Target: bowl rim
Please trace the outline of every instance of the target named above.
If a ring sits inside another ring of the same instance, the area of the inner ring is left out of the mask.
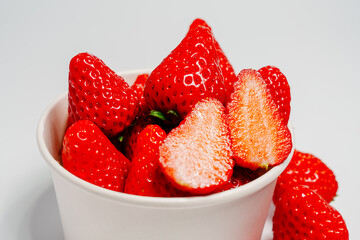
[[[88,192],[100,197],[120,202],[124,204],[141,206],[144,207],[169,208],[192,208],[209,206],[233,201],[250,195],[260,190],[268,185],[275,180],[282,173],[289,163],[292,157],[294,150],[294,142],[293,129],[289,123],[288,127],[291,133],[292,143],[292,148],[290,154],[284,162],[272,168],[263,175],[252,181],[236,188],[221,192],[203,196],[183,197],[173,197],[169,198],[163,197],[154,197],[140,196],[118,192],[103,188],[87,182],[77,177],[69,172],[58,163],[58,162],[51,154],[45,143],[45,124],[48,118],[49,114],[56,105],[61,103],[61,101],[65,101],[68,93],[66,92],[60,95],[48,105],[44,112],[42,114],[37,127],[37,141],[38,147],[42,155],[46,162],[50,167],[53,173],[57,174],[67,181]],[[148,70],[134,70],[121,72],[118,74],[120,75],[139,74],[149,72]]]

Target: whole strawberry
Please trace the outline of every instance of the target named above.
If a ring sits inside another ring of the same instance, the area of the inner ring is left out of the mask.
[[[245,69],[240,72],[238,76],[238,80],[234,85],[234,91],[231,95],[230,101],[228,102],[227,107],[230,131],[231,135],[232,147],[236,164],[240,166],[252,169],[262,168],[267,169],[268,167],[277,165],[281,163],[287,158],[291,151],[292,147],[292,143],[291,134],[286,124],[283,122],[276,105],[265,82],[257,71],[250,69]]]
[[[189,111],[193,108],[196,103],[202,99],[209,97],[215,98],[224,103],[226,99],[226,95],[223,77],[219,64],[219,60],[216,49],[214,45],[214,38],[209,28],[200,26],[190,29],[186,36],[176,48],[162,61],[160,65],[155,68],[148,78],[144,91],[145,99],[150,108],[154,110],[158,110],[166,113],[170,110],[177,112],[183,119]]]
[[[144,114],[147,113],[148,109],[146,105],[146,103],[144,95],[144,90],[147,79],[149,75],[147,74],[141,74],[139,75],[138,75],[134,83],[131,87],[135,92],[137,97],[139,100],[139,105],[140,111],[139,109],[140,114]]]
[[[218,42],[214,36],[214,44],[219,60],[219,65],[223,75],[225,87],[225,90],[228,97],[230,96],[230,95],[233,91],[233,85],[237,80],[237,78],[233,68],[225,54],[221,48]],[[190,29],[195,28],[199,26],[202,26],[207,28],[211,31],[212,31],[210,26],[202,19],[195,19],[192,24],[191,23]]]
[[[338,211],[328,204],[322,197],[305,186],[301,186],[301,185],[290,189],[282,194],[277,205],[276,206],[273,218],[273,226],[274,240],[286,240],[290,239],[297,240],[317,240],[321,239],[338,240],[345,240],[349,239],[349,234],[344,220]]]
[[[276,205],[280,196],[289,189],[296,186],[301,185],[305,185],[323,197],[327,202],[331,202],[335,196],[338,188],[338,184],[335,177],[334,173],[318,158],[311,154],[305,153],[295,150],[291,161],[287,167],[284,171],[278,178],[275,190],[273,200]]]
[[[258,70],[264,80],[267,84],[271,94],[279,110],[279,112],[285,124],[287,124],[290,116],[290,111],[291,107],[290,106],[291,96],[290,91],[290,87],[286,78],[279,68],[272,66],[267,66]]]
[[[123,191],[126,177],[129,169],[130,163],[128,159],[114,147],[110,141],[98,127],[92,122],[88,120],[79,120],[67,129],[63,138],[62,161],[63,167],[76,176],[86,181],[104,188],[116,191]]]
[[[161,168],[165,175],[176,188],[194,194],[207,194],[227,183],[231,177],[234,165],[230,145],[229,132],[224,107],[217,99],[204,99],[197,103],[194,108],[179,125],[170,132],[160,147],[160,156],[159,160]]]
[[[80,53],[71,59],[69,69],[69,87],[68,100],[69,104],[68,109],[70,121],[72,123],[82,119],[90,120],[97,124],[104,132],[109,137],[116,135],[120,132],[133,121],[139,109],[138,104],[138,99],[135,93],[124,80],[108,67],[104,63],[104,62],[95,56],[87,53]]]
[[[124,192],[126,193],[144,196],[161,197],[173,197],[182,195],[180,191],[171,186],[169,182],[165,178],[159,166],[159,147],[167,135],[158,125],[147,125],[138,137],[133,159],[131,163],[131,168],[126,183]]]

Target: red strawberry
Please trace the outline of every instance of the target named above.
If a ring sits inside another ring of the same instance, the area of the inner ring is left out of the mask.
[[[233,68],[223,51],[218,43],[214,37],[214,45],[217,52],[217,54],[219,58],[219,65],[222,71],[223,77],[224,78],[225,90],[228,96],[233,92],[233,85],[237,80],[237,78]],[[191,23],[190,29],[195,28],[199,26],[202,26],[207,28],[211,31],[210,27],[204,20],[200,19],[195,19],[192,24]]]
[[[91,120],[101,128],[108,137],[113,136],[120,132],[133,121],[138,111],[138,100],[133,89],[131,89],[125,81],[108,67],[98,58],[87,53],[80,53],[71,60],[69,68],[69,92],[68,97],[69,105],[68,109],[70,118],[75,122],[81,119]]]
[[[159,167],[159,146],[166,137],[166,133],[157,125],[148,125],[140,134],[137,142],[137,146],[130,171],[127,179],[124,192],[136,195],[158,197],[168,197],[181,196],[181,193],[170,184],[165,178]]]
[[[98,127],[92,122],[88,120],[79,120],[67,129],[63,140],[62,159],[63,167],[76,176],[86,181],[104,188],[116,191],[123,191],[123,189],[130,164],[129,160],[112,145],[110,141]]]
[[[234,86],[234,91],[227,106],[233,153],[236,163],[240,166],[252,169],[263,168],[267,168],[281,163],[289,156],[292,146],[292,141],[290,132],[287,126],[282,121],[277,108],[270,94],[266,84],[257,71],[249,69],[239,72],[238,79]]]
[[[340,240],[345,240],[349,239],[349,234],[344,220],[338,211],[328,204],[322,197],[305,186],[299,186],[290,189],[281,195],[273,217],[273,224],[274,240],[289,240],[287,239],[302,240],[306,239],[313,240],[323,239]]]
[[[124,147],[123,151],[125,156],[129,159],[130,159],[131,161],[134,156],[134,152],[136,148],[137,143],[137,139],[140,134],[148,124],[145,117],[144,118],[138,119],[137,120],[135,124],[127,129],[124,137]]]
[[[327,202],[331,202],[335,196],[338,188],[338,184],[332,171],[318,158],[312,155],[307,153],[303,153],[295,150],[291,161],[288,166],[284,171],[278,178],[273,199],[275,204],[276,204],[278,200],[282,193],[293,187],[300,185],[305,185],[323,197]]]
[[[145,113],[148,111],[144,95],[144,90],[147,79],[149,75],[147,74],[141,74],[137,76],[137,77],[134,84],[131,87],[135,92],[138,99],[139,99],[139,103],[140,111],[141,113]]]
[[[267,66],[260,69],[259,68],[259,72],[264,80],[267,84],[273,98],[279,110],[279,112],[286,125],[289,119],[290,113],[290,102],[291,100],[290,87],[285,76],[283,74],[278,68],[271,66]]]
[[[219,66],[219,61],[216,50],[214,46],[214,41],[212,33],[208,28],[200,26],[190,29],[186,36],[176,48],[164,59],[160,65],[153,70],[147,81],[144,92],[145,98],[148,105],[152,109],[161,111],[165,113],[171,110],[176,111],[183,119],[196,103],[202,99],[209,97],[219,99],[223,104],[226,97],[222,72]]]
[[[195,194],[206,194],[211,192],[223,185],[229,180],[232,174],[233,164],[228,128],[226,121],[225,110],[224,106],[217,99],[204,99],[196,104],[194,108],[179,125],[170,132],[164,142],[160,147],[160,165],[164,173],[176,188]]]
[[[236,188],[252,181],[264,174],[266,171],[262,169],[253,170],[246,168],[235,166],[233,170],[233,174],[230,180],[226,184],[215,191],[216,192],[220,192]]]

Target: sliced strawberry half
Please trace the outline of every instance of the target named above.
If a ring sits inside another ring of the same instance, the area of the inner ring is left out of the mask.
[[[261,76],[257,71],[251,69],[247,69],[240,72],[238,76],[238,80],[234,86],[234,91],[227,106],[233,153],[236,163],[240,166],[252,169],[263,168],[267,168],[282,163],[288,156],[292,148],[292,141],[290,132],[287,126],[282,120],[278,110],[264,81]]]
[[[234,163],[231,158],[232,154],[230,146],[229,132],[225,114],[225,109],[221,102],[215,99],[205,99],[196,104],[194,108],[186,117],[181,124],[170,132],[164,142],[160,147],[160,165],[165,175],[173,184],[176,188],[195,194],[206,194],[211,192],[228,181],[231,177]]]

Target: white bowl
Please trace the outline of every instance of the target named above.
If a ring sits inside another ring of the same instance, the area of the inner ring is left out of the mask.
[[[45,160],[50,167],[55,188],[64,234],[66,240],[111,240],[115,239],[138,240],[148,239],[153,240],[189,240],[194,239],[219,240],[260,239],[273,194],[277,178],[289,163],[293,153],[293,149],[284,163],[271,169],[262,176],[253,181],[238,188],[219,193],[206,196],[177,198],[158,198],[137,196],[116,192],[93,185],[71,174],[59,164],[60,156],[60,149],[67,121],[67,94],[64,93],[51,104],[43,114],[38,125],[37,138],[39,148]],[[131,85],[138,74],[150,71],[137,71],[118,73]]]

